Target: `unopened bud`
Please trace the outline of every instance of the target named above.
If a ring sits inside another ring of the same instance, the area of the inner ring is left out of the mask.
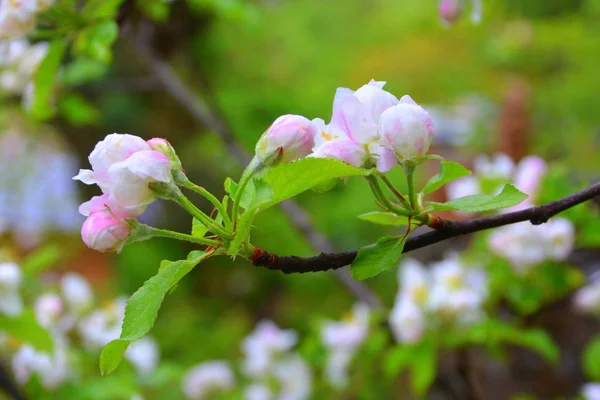
[[[317,132],[317,128],[311,121],[304,117],[296,115],[285,115],[278,118],[263,135],[258,142],[256,148],[256,155],[265,166],[273,166],[280,162],[288,162],[305,157],[310,154],[314,144],[314,138]]]

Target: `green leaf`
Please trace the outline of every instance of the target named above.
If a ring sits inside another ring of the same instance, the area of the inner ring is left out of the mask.
[[[98,61],[88,58],[83,57],[75,60],[65,66],[60,77],[60,82],[65,85],[70,85],[72,86],[79,85],[102,78],[107,73],[108,67],[107,65]]]
[[[411,360],[411,386],[414,393],[420,397],[424,397],[431,385],[434,381],[437,373],[437,347],[433,338],[431,337],[426,337],[414,347],[413,356]]]
[[[600,219],[596,214],[595,216],[591,216],[586,219],[580,234],[579,237],[579,241],[581,246],[590,247],[600,247]]]
[[[483,194],[466,196],[444,203],[431,202],[426,203],[434,209],[431,211],[449,211],[458,210],[470,212],[481,212],[510,207],[520,203],[529,196],[521,192],[511,184],[506,184],[500,194],[496,196]]]
[[[442,161],[440,165],[440,172],[429,180],[423,189],[423,193],[429,194],[437,190],[449,182],[454,180],[471,174],[472,172],[459,163],[450,161]]]
[[[413,346],[409,345],[402,344],[395,347],[386,354],[383,366],[384,373],[387,378],[393,378],[400,374],[404,368],[407,368],[410,364],[413,357]]]
[[[357,168],[337,160],[314,158],[306,158],[288,163],[283,163],[267,171],[266,175],[261,179],[270,187],[272,191],[269,199],[260,198],[260,202],[255,200],[251,206],[261,206],[261,208],[267,208],[289,198],[293,197],[314,187],[324,184],[332,179],[355,176],[365,176],[369,174],[368,170]]]
[[[560,350],[547,332],[541,329],[532,329],[521,332],[521,337],[516,341],[516,344],[534,351],[551,363],[555,365],[557,364],[560,358]]]
[[[254,201],[256,197],[256,193],[255,180],[251,179],[246,186],[240,200],[240,206],[245,209],[248,209]],[[234,181],[230,178],[226,178],[224,185],[226,191],[230,196],[233,200],[235,198],[238,190],[239,185]]]
[[[404,247],[405,241],[397,237],[386,237],[379,240],[377,243],[361,248],[357,256],[351,266],[351,274],[356,280],[361,280],[375,276],[380,273],[393,267],[397,266]]]
[[[112,58],[112,45],[118,35],[118,26],[115,21],[107,20],[82,29],[74,42],[74,51],[79,56],[88,56],[95,60],[105,63],[109,63]]]
[[[0,315],[0,330],[4,333],[15,337],[30,344],[38,350],[43,352],[52,353],[54,346],[51,334],[37,323],[34,313],[30,310],[24,310],[21,314],[16,316]]]
[[[250,234],[252,228],[252,224],[256,215],[258,211],[258,208],[253,208],[244,212],[240,217],[237,222],[236,227],[236,233],[233,239],[230,244],[228,251],[229,255],[235,257],[239,250],[241,246],[244,242],[249,240]]]
[[[204,237],[207,232],[208,232],[208,228],[198,220],[195,218],[193,218],[192,223],[192,230],[191,234],[196,237]]]
[[[64,255],[64,248],[58,244],[49,243],[35,250],[27,255],[21,263],[21,266],[24,272],[29,275],[35,275],[40,273],[55,266],[61,259]]]
[[[62,98],[59,104],[59,109],[62,116],[70,123],[75,126],[94,125],[98,123],[101,117],[101,114],[99,110],[81,95],[76,93],[69,93]]]
[[[358,218],[362,220],[370,222],[381,225],[402,226],[408,226],[408,217],[399,215],[389,212],[370,212],[360,215]]]
[[[582,363],[583,370],[587,378],[591,381],[600,381],[600,336],[596,336],[593,340],[589,342],[583,352]]]
[[[99,362],[101,374],[104,376],[110,373],[116,369],[120,363],[123,357],[126,350],[131,342],[127,340],[117,339],[108,343],[102,350],[100,357],[100,362]]]
[[[200,251],[194,251],[189,254],[187,259],[173,262],[162,267],[157,274],[145,282],[143,286],[134,293],[127,302],[125,316],[122,327],[120,339],[132,341],[142,338],[152,327],[167,292],[198,264],[209,256],[208,254]]]
[[[121,4],[124,0],[88,0],[82,10],[82,16],[88,20],[114,19],[117,15]]]
[[[61,39],[50,42],[47,54],[39,66],[33,77],[33,93],[30,104],[27,106],[29,114],[33,117],[40,120],[44,120],[53,116],[55,111],[52,105],[52,96],[56,78],[65,52],[67,48],[68,43],[66,39]]]

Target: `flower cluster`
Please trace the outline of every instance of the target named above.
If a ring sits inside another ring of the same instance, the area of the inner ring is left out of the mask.
[[[101,348],[109,342],[119,337],[125,310],[125,299],[119,298],[103,308],[93,310],[94,296],[91,286],[83,277],[74,273],[68,273],[62,276],[55,289],[42,292],[33,302],[33,311],[38,324],[43,327],[51,334],[55,347],[51,354],[35,349],[31,344],[3,340],[3,349],[12,353],[11,365],[17,382],[24,386],[35,374],[39,379],[43,387],[50,390],[58,388],[65,382],[77,379],[78,371],[71,354],[77,343],[81,343],[90,353],[98,354]],[[20,293],[21,271],[16,263],[2,263],[0,267],[0,291],[2,298],[0,313],[8,315],[20,315],[24,309],[24,302]],[[156,368],[159,358],[159,349],[155,341],[148,336],[131,344],[127,350],[125,355],[140,377],[148,375]]]
[[[398,163],[416,162],[429,151],[434,131],[432,122],[427,111],[415,103],[410,96],[403,96],[400,100],[383,89],[385,82],[372,81],[355,91],[345,88],[338,88],[334,98],[332,119],[329,124],[318,118],[311,121],[304,117],[295,115],[286,115],[277,119],[260,139],[256,147],[257,158],[267,165],[308,157],[337,159],[357,167],[376,167],[382,172],[388,171]]]
[[[448,198],[451,200],[469,195],[480,194],[496,194],[501,191],[505,183],[511,182],[522,192],[529,196],[526,200],[514,207],[507,209],[507,211],[514,211],[530,207],[535,204],[535,200],[540,188],[542,179],[547,170],[547,166],[544,160],[536,156],[528,156],[524,158],[517,164],[508,156],[502,153],[498,153],[491,157],[483,155],[476,158],[473,165],[474,175],[464,177],[449,183],[446,187]]]
[[[273,322],[264,320],[258,323],[254,331],[242,342],[242,350],[244,357],[241,366],[241,371],[250,383],[245,386],[243,397],[246,400],[267,400],[271,399],[290,400],[299,400],[308,399],[311,393],[312,379],[311,371],[307,363],[297,354],[291,350],[297,344],[297,333],[291,330],[281,330]],[[188,399],[193,400],[207,399],[216,392],[221,392],[233,389],[236,384],[233,370],[226,361],[207,361],[192,367],[183,378],[183,391]]]
[[[491,233],[488,239],[489,248],[494,253],[508,260],[517,272],[523,273],[528,271],[533,267],[545,261],[562,261],[566,259],[573,249],[575,237],[575,230],[571,221],[565,218],[555,217],[542,226],[532,224],[528,221],[522,222],[498,228]]]
[[[0,43],[0,91],[7,94],[20,96],[30,91],[28,88],[31,84],[35,72],[46,55],[48,51],[48,42],[40,42],[32,45],[25,39],[15,39]]]
[[[407,343],[418,342],[429,328],[435,329],[441,324],[449,324],[453,326],[462,326],[475,322],[484,316],[482,308],[488,293],[488,284],[486,275],[482,270],[465,266],[457,256],[450,256],[439,262],[431,264],[428,272],[419,261],[411,259],[405,261],[399,269],[398,275],[400,286],[393,309],[389,317],[390,326],[398,342]]]
[[[362,344],[365,340],[369,329],[370,310],[368,306],[362,303],[357,303],[354,307],[351,315],[347,318],[341,321],[332,321],[325,324],[321,332],[321,338],[322,342],[329,352],[325,372],[326,378],[334,387],[341,388],[345,387],[348,383],[348,371],[350,363],[356,351]]]
[[[54,0],[5,0],[0,3],[0,40],[4,40],[25,35],[35,28],[37,14],[44,11],[54,3]]]
[[[173,182],[172,167],[180,167],[180,163],[173,150],[166,140],[157,138],[146,141],[137,136],[115,133],[108,136],[96,145],[89,157],[92,170],[80,170],[79,174],[73,178],[87,184],[97,184],[103,192],[103,196],[96,196],[80,206],[79,212],[87,218],[82,227],[82,238],[88,247],[101,251],[112,251],[120,249],[132,230],[132,223],[130,219],[141,215],[151,203],[160,196],[150,187],[152,183],[167,184]]]

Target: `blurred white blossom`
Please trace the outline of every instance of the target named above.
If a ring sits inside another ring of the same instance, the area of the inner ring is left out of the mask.
[[[242,368],[245,374],[256,377],[262,377],[269,371],[276,356],[289,350],[297,343],[298,337],[297,333],[292,330],[281,330],[272,321],[264,320],[258,323],[253,333],[246,337],[242,343],[242,351],[245,357],[242,363]]]
[[[125,358],[131,362],[139,376],[142,376],[152,374],[158,365],[160,357],[160,350],[157,342],[150,337],[144,337],[130,344],[125,353]]]
[[[305,400],[310,398],[312,387],[312,375],[310,367],[298,354],[292,354],[277,362],[273,370],[273,374],[279,384],[279,392],[275,399],[279,400]]]
[[[0,312],[9,315],[17,315],[21,313],[23,306],[20,292],[19,292],[22,280],[22,274],[18,265],[14,263],[8,262],[6,263],[0,263]]]
[[[66,342],[61,338],[55,337],[54,353],[50,354],[37,351],[31,346],[27,344],[23,345],[12,357],[12,368],[17,382],[24,386],[30,379],[34,375],[38,376],[41,384],[44,388],[51,389],[56,388],[71,377],[72,373],[69,363]]]
[[[26,39],[17,39],[0,43],[0,92],[11,95],[22,96],[27,88],[31,83],[34,75],[48,51],[48,42],[40,42],[32,45]]]
[[[122,297],[116,299],[104,308],[93,311],[78,323],[78,330],[85,346],[90,349],[99,349],[112,340],[116,339],[120,336],[121,328],[125,314],[126,298]]]
[[[93,303],[93,294],[92,289],[87,280],[80,275],[75,273],[68,273],[63,276],[60,282],[62,296],[68,309],[75,315],[79,315],[90,308]]]
[[[245,388],[243,396],[244,400],[269,400],[273,398],[273,395],[268,385],[261,383],[252,383]]]
[[[592,282],[580,289],[576,292],[573,301],[576,309],[584,313],[589,313],[593,314],[600,315],[600,279]]]
[[[210,395],[216,392],[227,391],[233,388],[235,384],[235,377],[228,363],[224,361],[208,361],[195,366],[188,371],[183,378],[182,389],[187,399],[194,400],[209,399]]]
[[[584,385],[583,386],[581,390],[581,395],[583,396],[584,400],[600,400],[600,383],[588,383]]]

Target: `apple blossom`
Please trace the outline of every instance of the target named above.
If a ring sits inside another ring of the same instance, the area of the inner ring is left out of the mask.
[[[344,140],[331,141],[326,143],[315,149],[311,156],[317,158],[323,158],[334,159],[345,162],[356,167],[362,167],[369,156],[362,146],[353,140],[346,139]]]
[[[439,14],[442,20],[446,25],[450,25],[460,18],[463,11],[463,0],[440,0],[438,8]]]
[[[17,352],[13,355],[11,363],[16,381],[21,385],[25,385],[34,374],[39,377],[41,385],[47,389],[55,389],[72,376],[72,370],[69,364],[66,344],[63,339],[55,338],[54,353],[50,354],[37,351],[31,346],[27,344],[21,346]]]
[[[245,373],[251,376],[264,376],[270,368],[274,357],[282,353],[291,349],[298,342],[297,333],[292,330],[281,330],[271,321],[265,320],[258,323],[253,333],[246,337],[242,343],[242,351],[245,356],[242,367]]]
[[[91,307],[93,302],[93,293],[90,285],[87,280],[80,275],[75,273],[67,273],[62,277],[60,282],[61,292],[63,298],[69,311],[76,315],[80,315]]]
[[[583,400],[600,400],[600,383],[588,383],[584,385],[583,386],[581,390],[581,395],[583,396]]]
[[[512,159],[507,155],[503,153],[497,153],[490,157],[486,155],[481,155],[476,158],[474,162],[474,170],[478,176],[488,179],[496,179],[506,181],[510,181],[516,168]]]
[[[426,324],[425,315],[422,309],[416,304],[409,299],[404,297],[398,297],[393,309],[389,316],[389,324],[396,341],[403,343],[414,343],[419,341],[422,337],[426,328]]]
[[[195,366],[186,373],[183,379],[182,388],[187,399],[194,400],[208,399],[215,392],[227,391],[233,388],[235,384],[235,378],[232,370],[228,363],[224,361],[208,361]]]
[[[147,376],[155,370],[159,362],[160,356],[160,350],[156,341],[150,337],[144,337],[130,344],[125,353],[125,358],[130,361],[139,376]]]
[[[21,313],[23,306],[21,296],[19,292],[22,281],[22,274],[18,265],[10,262],[6,262],[4,263],[0,263],[0,313],[8,315],[17,315]]]
[[[303,358],[296,354],[292,354],[277,362],[273,369],[273,375],[279,384],[280,390],[276,399],[295,400],[306,400],[310,398],[312,387],[312,375],[310,367]]]
[[[119,251],[124,244],[125,240],[132,234],[132,226],[124,219],[116,215],[109,209],[106,209],[98,211],[92,212],[83,223],[81,231],[81,235],[84,242],[88,247],[102,252]]]
[[[379,120],[379,130],[387,146],[394,151],[400,162],[410,161],[423,156],[428,152],[433,136],[434,131],[433,124],[427,111],[412,100],[412,97],[406,95],[401,98],[399,104],[389,108],[382,114]]]
[[[172,166],[176,168],[181,168],[181,161],[177,155],[175,150],[171,144],[167,140],[163,138],[153,138],[147,141],[147,142],[153,150],[157,151],[167,156],[167,157],[171,162]]]
[[[289,162],[309,155],[314,145],[314,139],[317,132],[316,126],[309,120],[303,116],[287,114],[277,118],[259,140],[255,149],[257,157],[264,163],[270,166],[280,162]]]
[[[575,294],[573,300],[575,308],[583,313],[600,314],[600,280],[591,283],[578,290]]]
[[[53,293],[45,293],[38,297],[35,302],[34,307],[35,315],[38,322],[41,326],[48,328],[56,324],[63,315],[64,311],[64,305],[62,299],[57,295]]]
[[[25,35],[35,27],[36,21],[35,14],[37,10],[37,0],[31,0],[17,1],[9,0],[0,1],[0,40],[5,40]]]
[[[124,317],[127,298],[123,297],[119,297],[111,302],[107,307],[95,310],[79,321],[78,326],[78,331],[83,341],[85,347],[91,349],[99,349],[104,346],[109,342],[115,339],[119,338]]]
[[[244,389],[243,400],[269,400],[273,398],[273,395],[268,385],[263,383],[253,383],[249,385]]]

